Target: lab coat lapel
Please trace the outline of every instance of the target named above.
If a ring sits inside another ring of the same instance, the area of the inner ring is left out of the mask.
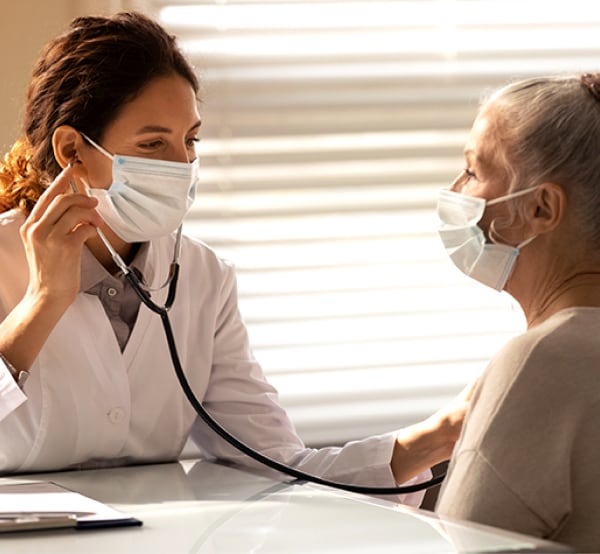
[[[79,294],[74,303],[65,313],[51,334],[48,345],[60,355],[69,352],[74,363],[78,359],[86,362],[87,370],[81,369],[81,371],[93,372],[93,377],[99,384],[101,389],[106,390],[127,392],[127,372],[114,331],[99,299],[95,296],[87,294]],[[71,330],[78,329],[78,336],[73,338]]]
[[[147,348],[149,344],[154,344],[148,341],[148,333],[152,334],[156,329],[157,325],[162,327],[160,316],[152,311],[142,303],[140,306],[136,320],[123,353],[124,363],[128,368],[132,368],[135,361],[141,354],[140,349],[144,344]],[[145,281],[151,289],[157,289],[163,284],[169,269],[169,263],[163,260],[163,272],[160,268],[160,251],[158,246],[153,241],[149,245],[145,267],[143,269],[143,277]],[[151,292],[151,300],[160,306],[164,305],[168,295],[168,286]],[[164,336],[158,340],[165,341]],[[161,275],[164,271],[165,275]]]

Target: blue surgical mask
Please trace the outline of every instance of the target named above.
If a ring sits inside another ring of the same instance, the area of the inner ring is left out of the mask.
[[[176,162],[129,156],[113,155],[82,133],[88,142],[112,161],[112,184],[108,189],[88,188],[88,193],[98,199],[97,211],[112,230],[125,242],[141,242],[168,235],[180,226],[194,199],[198,177],[198,164],[196,159],[192,162]]]
[[[466,275],[498,291],[503,290],[512,271],[520,250],[537,237],[531,237],[515,246],[487,242],[484,233],[478,225],[487,206],[506,201],[530,192],[538,187],[535,186],[488,201],[482,198],[470,196],[445,189],[440,192],[438,203],[438,213],[441,223],[439,234],[446,250],[454,264]]]

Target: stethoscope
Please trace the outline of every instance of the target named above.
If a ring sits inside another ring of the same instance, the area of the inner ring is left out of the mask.
[[[173,257],[167,279],[163,285],[157,289],[152,289],[145,285],[135,272],[131,270],[106,238],[101,229],[97,229],[100,238],[109,251],[113,259],[144,305],[160,316],[164,329],[173,366],[180,385],[186,397],[200,418],[216,433],[231,445],[243,453],[266,466],[300,480],[311,482],[352,492],[375,495],[407,494],[421,491],[440,484],[444,478],[445,474],[440,475],[422,483],[398,487],[374,487],[346,484],[328,480],[302,471],[277,461],[255,450],[224,429],[205,409],[195,395],[186,377],[182,367],[168,313],[173,304],[175,299],[180,267],[179,262],[181,250],[181,244],[182,224],[177,230]],[[161,289],[169,285],[166,302],[161,306],[155,303],[151,298],[151,291]]]

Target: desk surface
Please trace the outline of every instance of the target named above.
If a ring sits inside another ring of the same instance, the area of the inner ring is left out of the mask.
[[[430,512],[397,505],[391,502],[338,491],[312,484],[288,483],[264,474],[204,461],[186,461],[177,463],[31,475],[0,479],[0,483],[24,481],[52,481],[124,511],[142,520],[143,527],[86,531],[62,530],[0,535],[0,551],[14,553],[111,553],[211,554],[256,553],[388,553],[409,552],[413,554],[455,552],[573,552],[566,547],[488,527],[438,518]]]

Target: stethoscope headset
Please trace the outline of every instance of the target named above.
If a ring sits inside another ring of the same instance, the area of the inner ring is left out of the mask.
[[[264,465],[280,472],[298,479],[352,492],[374,495],[392,495],[413,493],[433,487],[441,483],[446,474],[439,475],[427,481],[411,485],[396,487],[372,487],[341,483],[322,478],[305,472],[279,462],[255,450],[224,429],[205,409],[194,393],[186,377],[181,364],[173,332],[168,313],[173,304],[175,299],[180,267],[179,260],[181,249],[182,225],[177,230],[173,257],[167,279],[163,285],[157,289],[151,289],[143,283],[136,273],[130,269],[106,238],[101,229],[97,229],[99,236],[109,251],[113,259],[144,305],[160,316],[163,325],[174,370],[180,385],[186,397],[198,415],[213,431],[238,450]],[[161,289],[169,285],[166,301],[161,307],[151,299],[151,291]]]

